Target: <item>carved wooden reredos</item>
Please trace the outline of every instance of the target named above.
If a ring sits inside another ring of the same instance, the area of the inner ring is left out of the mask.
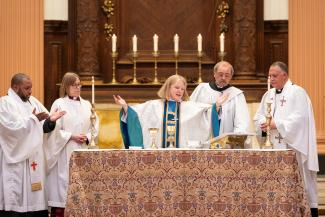
[[[156,98],[156,92],[160,86],[146,83],[152,81],[154,76],[153,34],[159,35],[158,80],[163,81],[167,77],[175,73],[175,66],[173,38],[176,33],[180,36],[178,62],[179,74],[185,76],[189,82],[189,91],[195,88],[198,75],[197,36],[201,32],[203,39],[202,75],[203,81],[211,81],[213,65],[218,61],[220,27],[226,26],[228,30],[225,34],[225,59],[234,65],[235,75],[232,83],[245,91],[247,101],[259,101],[266,88],[265,81],[267,67],[264,62],[269,64],[269,60],[264,61],[264,36],[263,1],[251,0],[144,0],[69,0],[69,6],[67,70],[77,71],[86,85],[83,90],[83,94],[88,99],[90,95],[90,89],[87,83],[93,74],[97,81],[96,102],[112,102],[112,94],[120,94],[133,101],[141,101]],[[138,38],[137,76],[139,81],[146,84],[135,85],[124,83],[133,79],[132,44],[132,37],[135,33]],[[124,84],[112,85],[108,84],[112,78],[111,34],[117,34],[116,80]],[[224,2],[229,4],[229,12],[223,20],[217,8]]]

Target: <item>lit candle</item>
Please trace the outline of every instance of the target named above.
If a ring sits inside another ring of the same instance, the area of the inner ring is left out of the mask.
[[[220,40],[220,52],[224,52],[224,42],[225,38],[224,33],[221,33],[219,38]]]
[[[92,88],[92,104],[94,104],[95,100],[94,102],[95,98],[95,94],[94,85],[95,81],[94,80],[94,76],[92,76],[92,82],[91,80]]]
[[[112,37],[112,52],[115,53],[116,52],[116,48],[117,38],[115,34],[113,34]]]
[[[174,52],[177,53],[178,53],[179,49],[179,36],[176,34],[175,33],[174,40]]]
[[[269,75],[267,81],[268,95],[268,100],[270,103],[270,77]]]
[[[137,51],[137,37],[135,34],[132,39],[133,48],[133,52],[136,53]]]
[[[198,52],[201,53],[202,51],[202,37],[200,33],[197,37],[198,48]]]
[[[158,50],[158,36],[155,34],[153,37],[154,51],[155,52],[159,51]]]

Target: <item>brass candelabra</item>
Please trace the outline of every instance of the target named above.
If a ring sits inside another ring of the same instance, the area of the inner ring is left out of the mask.
[[[220,61],[223,61],[225,56],[226,56],[227,53],[223,51],[220,51],[218,54]]]
[[[136,67],[136,60],[138,56],[138,53],[137,52],[133,52],[133,79],[132,84],[139,84],[138,80],[137,82]]]
[[[157,76],[157,59],[159,55],[159,52],[158,51],[154,51],[153,53],[154,59],[154,81],[151,83],[155,84],[159,84],[159,82]]]
[[[95,129],[96,121],[95,108],[95,104],[92,104],[90,120],[91,122],[91,137],[89,145],[89,147],[87,148],[92,149],[96,149],[100,148],[96,145],[95,139],[96,127]]]
[[[267,132],[266,139],[265,143],[263,147],[265,149],[272,149],[273,147],[273,145],[270,140],[270,125],[272,117],[271,112],[271,107],[272,103],[270,102],[268,102],[266,103],[267,107],[267,112],[265,117],[266,117],[267,128]]]
[[[199,69],[198,67],[199,71],[199,77],[197,82],[200,83],[204,82],[202,80],[201,74],[202,68],[202,58],[203,54],[202,51],[199,51],[197,55],[198,57],[198,65]]]
[[[178,61],[179,53],[177,52],[174,53],[175,61],[175,73],[177,76],[178,72]]]
[[[116,65],[116,59],[118,55],[118,54],[117,52],[113,52],[111,53],[112,59],[112,80],[110,84],[115,84],[119,83],[117,82],[115,77]]]

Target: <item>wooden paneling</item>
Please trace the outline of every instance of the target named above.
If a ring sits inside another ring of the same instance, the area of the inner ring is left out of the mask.
[[[1,22],[0,27],[0,71],[1,75],[0,84],[0,95],[6,94],[10,84],[11,77],[18,72],[23,72],[29,75],[33,82],[33,95],[43,102],[43,85],[44,81],[43,72],[43,47],[44,43],[43,38],[43,9],[44,11],[43,0],[0,0],[0,18]]]
[[[264,28],[265,35],[264,39],[265,39],[264,57],[265,65],[265,69],[264,67],[265,72],[268,72],[269,67],[273,62],[277,61],[281,61],[285,63],[288,63],[288,21],[282,20],[284,21],[265,21]]]
[[[321,154],[325,154],[325,86],[325,60],[325,30],[324,26],[325,20],[325,1],[321,0],[315,0],[311,2],[307,0],[289,0],[289,66],[290,76],[294,83],[296,83],[306,89],[312,101],[315,115],[319,151]]]
[[[59,87],[57,84],[61,82],[61,78],[67,70],[68,46],[68,25],[67,21],[45,21],[45,52],[44,73],[44,77],[46,82],[44,88],[45,96],[47,96],[44,100],[44,105],[49,109],[55,99],[59,97]]]

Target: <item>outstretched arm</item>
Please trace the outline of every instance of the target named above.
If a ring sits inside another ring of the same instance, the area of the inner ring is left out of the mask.
[[[128,107],[127,103],[126,102],[123,98],[118,95],[115,96],[114,94],[113,97],[115,101],[115,103],[121,106],[122,106],[123,109],[125,113],[127,113]]]

